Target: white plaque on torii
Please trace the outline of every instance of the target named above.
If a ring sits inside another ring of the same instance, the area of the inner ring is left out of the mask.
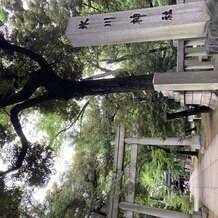
[[[70,18],[67,27],[66,35],[72,44],[73,47],[89,46],[110,44],[127,43],[134,42],[153,41],[177,39],[182,39],[204,37],[206,36],[207,23],[211,20],[207,10],[206,3],[202,2],[173,5],[159,7],[139,9],[126,11],[102,14],[74,17]]]

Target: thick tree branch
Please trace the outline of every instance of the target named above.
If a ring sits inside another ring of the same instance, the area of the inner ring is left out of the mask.
[[[8,96],[0,101],[0,109],[10,105],[24,101],[31,97],[32,95],[39,86],[40,86],[39,79],[38,80],[36,76],[37,72],[37,71],[33,73],[32,74],[26,85],[17,93],[11,96]]]
[[[141,90],[148,91],[154,91],[153,80],[153,75],[138,75],[140,76],[135,76],[119,77],[108,79],[93,80],[73,81],[62,81],[62,87],[64,87],[64,92],[67,99],[89,96],[98,95],[104,95],[112,93],[119,93],[132,92]]]
[[[4,49],[5,50],[11,50],[9,51],[17,52],[23,54],[27,56],[38,63],[41,67],[42,68],[47,69],[51,69],[51,68],[47,61],[40,55],[39,55],[32,51],[26,48],[25,48],[15,45],[12,44],[3,37],[3,35],[0,35],[0,48]]]
[[[24,110],[28,108],[36,105],[45,101],[58,98],[59,97],[53,94],[46,94],[42,96],[36,98],[30,99],[20,104],[15,105],[12,109],[11,112],[11,121],[15,130],[17,134],[20,138],[22,146],[21,150],[16,161],[15,166],[13,166],[9,169],[3,172],[0,172],[0,176],[3,176],[13,171],[17,170],[22,167],[23,162],[27,153],[29,148],[30,148],[30,144],[27,139],[23,132],[22,127],[19,120],[19,113]]]

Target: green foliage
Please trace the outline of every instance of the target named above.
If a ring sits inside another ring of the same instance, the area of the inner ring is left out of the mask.
[[[152,1],[155,6],[167,5],[168,3],[168,1],[164,0],[154,0]]]
[[[64,127],[61,116],[55,113],[50,113],[42,116],[41,119],[38,120],[37,125],[37,126],[40,130],[40,131],[44,132],[43,141],[45,141],[47,145],[51,146],[54,150],[57,154],[62,144],[63,139],[64,141],[64,136],[62,135],[59,136],[57,135],[59,131],[61,131]]]
[[[53,150],[49,147],[44,146],[39,144],[33,144],[29,150],[27,154],[24,162],[22,168],[19,169],[17,173],[13,175],[16,178],[21,178],[30,186],[42,187],[46,185],[49,179],[50,174],[52,173],[52,169],[54,164],[53,158],[54,158]],[[16,151],[15,152],[15,156],[16,156],[20,153],[20,149],[15,147]]]
[[[5,10],[2,8],[0,8],[0,20],[1,22],[5,22],[7,19]]]
[[[114,132],[111,133],[108,128],[112,114],[101,111],[101,110],[98,104],[98,98],[89,98],[89,108],[86,112],[83,123],[80,130],[74,140],[76,147],[73,158],[73,162],[72,166],[68,172],[67,177],[64,181],[64,183],[58,190],[54,190],[47,198],[50,203],[48,217],[84,217],[90,214],[93,208],[104,204],[110,189],[111,173],[108,173],[111,168],[111,152],[112,147],[111,140],[114,139]],[[106,102],[102,103],[105,107]]]
[[[15,141],[13,140],[17,137],[16,136],[13,131],[13,129],[10,124],[10,119],[8,115],[6,109],[5,111],[1,111],[0,122],[0,147],[2,148],[4,147],[6,143],[11,143],[9,142]],[[1,152],[3,153],[3,149]]]
[[[37,124],[38,128],[40,129],[48,135],[48,138],[52,138],[51,139],[55,138],[56,135],[59,130],[60,132],[61,127],[60,125],[62,120],[61,116],[60,116],[55,113],[51,113],[42,117]]]
[[[52,147],[57,154],[63,142],[72,133],[65,131],[61,131],[64,130],[74,122],[79,112],[79,105],[73,100],[69,100],[71,101],[60,101],[50,102],[43,103],[39,109],[41,113],[40,117],[38,119],[37,126],[40,131],[44,133],[43,137],[43,141],[46,141],[46,144]],[[58,133],[62,132],[62,134]]]
[[[73,190],[72,189],[72,184],[69,183],[69,180],[65,180],[64,184],[60,187],[57,186],[57,184],[54,184],[52,188],[52,192],[48,193],[47,197],[47,209],[44,214],[41,215],[42,218],[57,218],[61,217],[70,218],[84,217],[85,216],[85,212],[84,210],[86,202],[80,194]]]
[[[166,181],[165,180],[164,172],[171,171],[172,171],[173,167],[173,165],[172,158],[166,154],[166,152],[161,149],[152,149],[151,153],[151,157],[153,159],[148,163],[144,164],[142,172],[140,177],[140,181],[141,181],[143,185],[149,187],[149,189],[153,189],[157,187],[165,186]]]
[[[186,195],[180,195],[173,193],[172,194],[167,196],[164,200],[165,205],[165,209],[180,211],[186,213],[190,213],[191,209],[192,209],[192,205],[190,201],[190,197]]]

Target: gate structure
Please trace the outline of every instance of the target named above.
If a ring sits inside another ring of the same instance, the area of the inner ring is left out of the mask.
[[[187,72],[192,73],[193,71],[197,72],[198,71],[207,71],[206,73],[218,72],[218,55],[207,54],[205,46],[206,38],[202,37],[198,38],[174,40],[174,45],[177,49],[177,63],[176,72],[179,73]],[[181,107],[185,107],[185,105],[198,105],[210,107],[211,109],[215,109],[218,103],[218,99],[216,94],[208,89],[209,90],[185,91],[186,90],[180,91],[162,91],[163,95],[177,102],[180,102]],[[199,2],[196,0],[177,0],[177,4],[180,4],[194,2]]]
[[[178,40],[178,62],[177,71],[182,73],[167,72],[169,73],[155,73],[153,80],[154,89],[162,93],[166,96],[180,102],[183,106],[187,104],[193,104],[206,106],[214,109],[217,105],[218,99],[215,93],[218,88],[217,59],[215,54],[218,54],[218,0],[197,1],[190,0],[184,4],[182,0],[178,0],[178,4],[158,7],[137,9],[133,10],[86,16],[73,17],[69,19],[66,35],[74,47],[101,45],[112,44],[137,42],[167,40]],[[203,57],[203,62],[195,64],[199,56]],[[207,55],[214,55],[212,58]]]
[[[218,55],[218,0],[210,0],[197,2],[192,0],[184,4],[183,0],[178,0],[180,4],[159,7],[139,9],[128,11],[118,12],[103,14],[74,17],[69,19],[66,35],[74,47],[75,47],[137,42],[165,40],[177,40],[178,59],[176,72],[159,73],[155,73],[153,79],[153,86],[156,91],[160,91],[166,96],[180,102],[182,106],[189,104],[203,105],[214,109],[217,105],[218,99],[215,92],[218,90],[217,53]],[[123,127],[119,127],[117,131],[113,175],[114,184],[110,201],[109,218],[119,218],[119,208],[126,212],[126,217],[133,217],[133,212],[137,212],[150,215],[169,218],[179,218],[202,217],[198,212],[191,215],[144,206],[134,205],[137,158],[137,145],[142,143],[151,144],[151,139],[145,139],[141,140],[135,139],[130,142],[124,136],[124,131]],[[120,196],[123,173],[129,174],[129,183],[128,194],[124,202],[120,202]],[[125,142],[130,143],[131,149],[131,163],[129,169],[123,169]],[[164,141],[160,139],[154,139],[158,145],[165,144],[175,146],[181,145],[176,138],[169,138]],[[195,143],[190,139],[181,143],[186,144],[199,149],[200,145],[199,137],[197,137],[198,143]],[[201,62],[198,62],[201,55]]]
[[[115,145],[114,159],[113,170],[113,180],[111,192],[109,211],[107,218],[117,218],[121,217],[119,213],[121,209],[125,213],[124,217],[129,218],[134,218],[134,212],[149,215],[165,218],[198,218],[202,217],[202,214],[198,212],[194,212],[194,214],[185,214],[180,212],[151,207],[139,205],[134,204],[135,196],[135,190],[137,175],[137,155],[138,145],[159,145],[182,146],[191,146],[192,148],[199,149],[200,147],[200,141],[198,136],[184,140],[183,141],[179,138],[166,138],[165,140],[157,138],[139,138],[135,137],[131,138],[125,138],[124,128],[121,124],[117,129]],[[128,193],[125,197],[125,201],[121,203],[122,183],[122,179],[124,175],[129,178],[128,183]],[[130,164],[129,168],[125,169],[123,165],[124,161],[125,153],[125,146],[130,146],[131,153]]]

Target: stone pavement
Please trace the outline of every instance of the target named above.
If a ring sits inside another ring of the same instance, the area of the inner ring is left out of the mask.
[[[201,205],[201,203],[207,207],[212,213],[213,211],[213,216],[208,216],[210,217],[214,217],[218,216],[218,133],[213,139],[212,143],[211,144],[207,149],[204,154],[204,155],[201,160],[197,167],[192,173],[190,179],[190,186],[191,196],[194,196],[194,209],[197,210]]]

